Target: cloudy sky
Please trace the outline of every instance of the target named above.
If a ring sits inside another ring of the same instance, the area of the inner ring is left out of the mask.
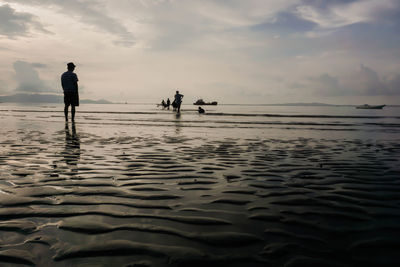
[[[66,70],[66,63],[73,61],[77,66],[81,98],[98,99],[102,98],[119,102],[157,102],[163,98],[172,97],[177,87],[185,96],[185,101],[191,102],[199,98],[227,103],[255,103],[322,102],[336,104],[400,104],[400,0],[154,0],[0,0],[0,95],[28,92],[33,93],[61,93],[60,74]]]

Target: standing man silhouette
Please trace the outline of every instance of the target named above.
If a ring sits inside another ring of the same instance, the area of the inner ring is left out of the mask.
[[[168,98],[166,103],[168,111],[170,108],[171,103],[169,98]]]
[[[176,93],[174,97],[174,100],[176,104],[177,108],[177,113],[180,113],[180,109],[182,101],[183,95],[178,92],[180,91],[176,91]]]
[[[73,72],[75,68],[75,64],[71,62],[67,64],[68,71],[64,72],[61,77],[61,82],[64,94],[64,100],[65,106],[64,108],[65,120],[68,121],[68,108],[71,104],[71,118],[74,123],[75,113],[75,107],[80,105],[79,104],[78,83],[78,79],[77,75]]]

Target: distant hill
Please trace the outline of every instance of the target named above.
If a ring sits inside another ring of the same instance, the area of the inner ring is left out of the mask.
[[[220,104],[223,105],[242,105],[259,106],[350,106],[348,105],[338,105],[322,103],[315,102],[309,103],[299,102],[297,103],[285,103],[267,104]]]
[[[63,96],[61,95],[45,94],[27,94],[21,93],[19,94],[10,95],[4,96],[0,96],[0,102],[25,103],[63,103]],[[111,104],[112,102],[103,99],[99,100],[80,99],[81,104],[82,103],[97,104]]]
[[[109,101],[104,99],[97,100],[84,99],[80,100],[81,103],[92,104],[111,104],[113,103]]]
[[[274,104],[268,104],[266,105],[273,106],[338,106],[336,105],[328,104],[315,102],[309,103],[304,103],[301,102],[297,103],[290,103]]]

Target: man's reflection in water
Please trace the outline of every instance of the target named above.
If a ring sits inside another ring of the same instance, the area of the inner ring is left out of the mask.
[[[176,128],[175,130],[176,134],[180,134],[182,125],[181,124],[181,115],[180,113],[176,113],[175,116],[175,124]]]
[[[75,122],[72,122],[72,131],[70,131],[69,125],[67,122],[65,125],[65,150],[63,154],[64,155],[64,159],[66,163],[71,169],[71,175],[76,175],[77,173],[77,164],[80,158],[80,141],[79,137],[76,132]]]

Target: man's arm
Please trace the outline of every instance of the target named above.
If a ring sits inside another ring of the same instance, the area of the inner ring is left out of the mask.
[[[76,74],[75,75],[75,79],[76,77],[75,82],[75,88],[77,92],[78,90],[78,78]]]
[[[64,88],[64,79],[62,74],[61,76],[61,83],[63,90]]]

